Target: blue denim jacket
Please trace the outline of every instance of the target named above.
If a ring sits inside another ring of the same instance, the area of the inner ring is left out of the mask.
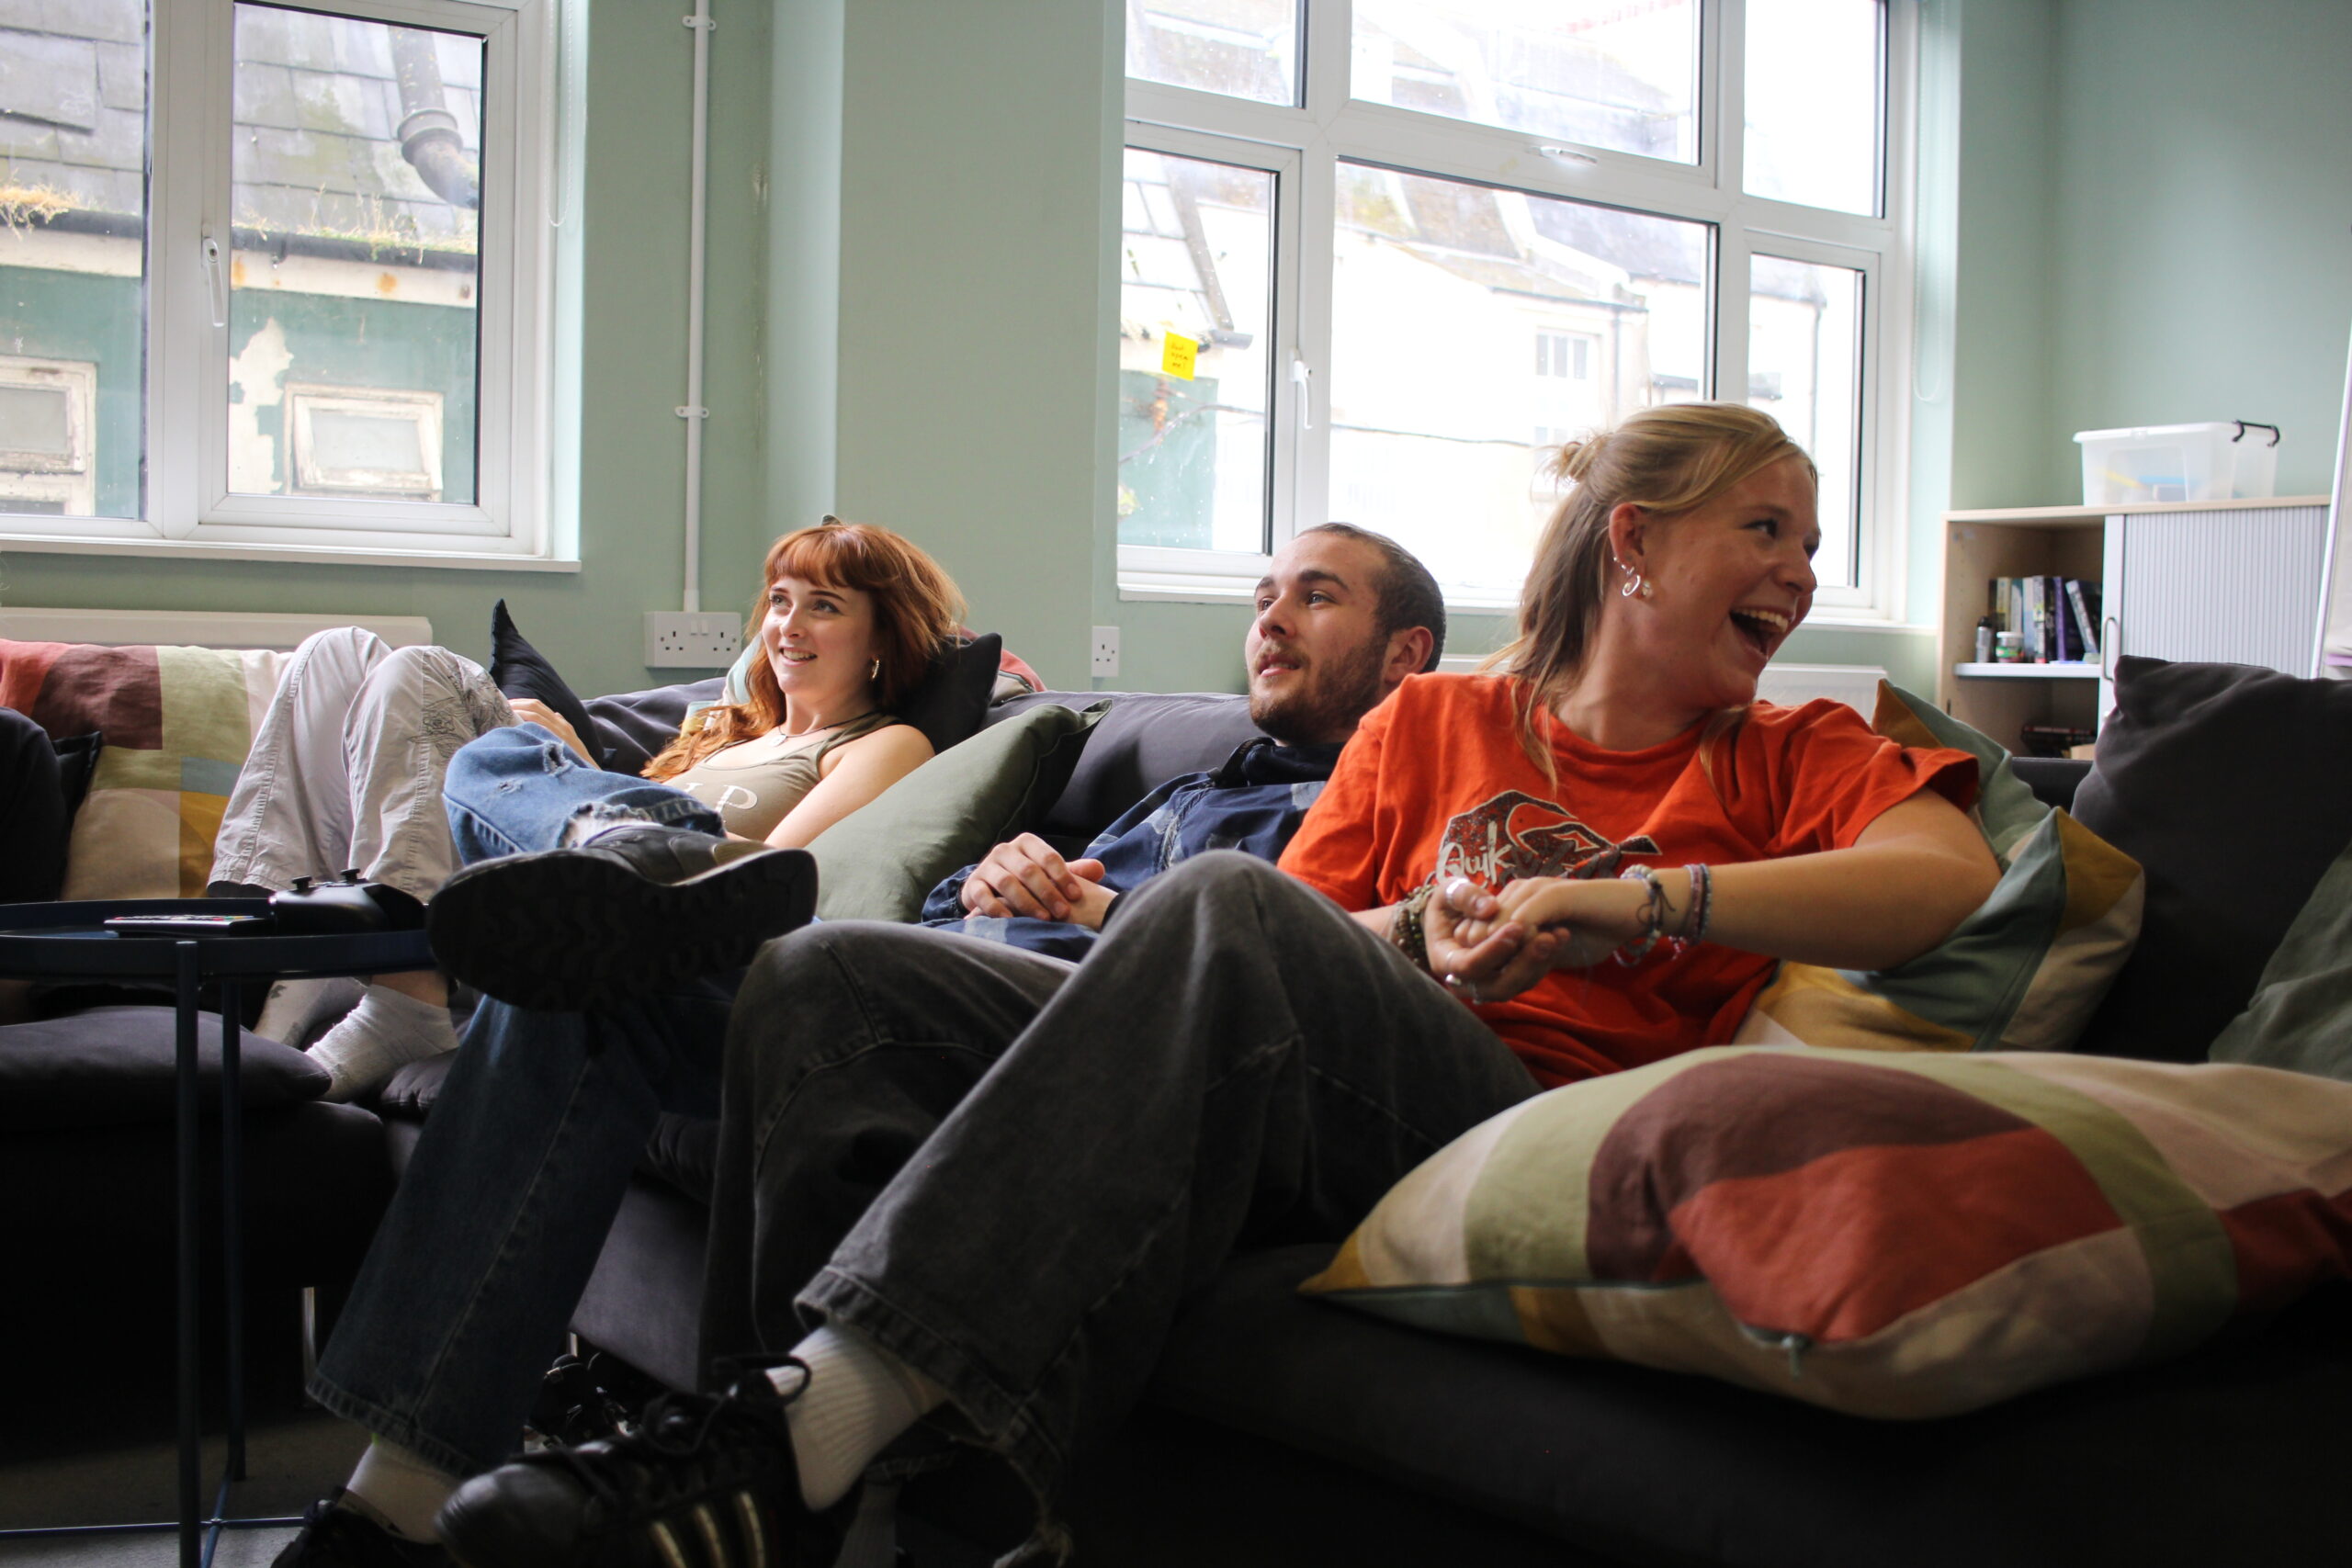
[[[1084,853],[1104,863],[1103,886],[1125,894],[1191,855],[1219,849],[1237,850],[1270,861],[1277,859],[1326,784],[1342,747],[1337,745],[1279,746],[1261,736],[1243,744],[1216,771],[1179,775],[1143,798],[1096,837]],[[960,900],[962,885],[976,866],[967,866],[945,878],[929,895],[922,912],[924,924],[1075,961],[1085,955],[1098,933],[1075,924],[1032,918],[967,916]]]

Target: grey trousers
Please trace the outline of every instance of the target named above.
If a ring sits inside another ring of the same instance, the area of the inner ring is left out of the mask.
[[[1459,1134],[1535,1092],[1537,1085],[1503,1043],[1425,975],[1318,895],[1258,860],[1219,852],[1192,860],[1128,896],[1103,940],[1080,965],[916,927],[821,923],[768,945],[749,973],[729,1021],[704,1338],[712,1353],[786,1349],[816,1318],[850,1326],[937,1381],[962,1418],[1046,1500],[1070,1459],[1117,1424],[1140,1395],[1177,1312],[1238,1247],[1342,1237],[1393,1183]]]
[[[516,722],[505,700],[482,668],[444,648],[392,649],[373,632],[341,626],[305,638],[286,667],[236,782],[216,842],[211,883],[284,889],[298,876],[330,877],[346,867],[426,901],[458,866],[442,797],[442,779],[456,750],[482,733]]]

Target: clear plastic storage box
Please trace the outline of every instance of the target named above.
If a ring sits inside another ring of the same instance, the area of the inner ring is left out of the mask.
[[[2098,506],[2262,498],[2274,495],[2278,434],[2270,426],[2230,421],[2077,433],[2073,439],[2081,446],[2085,505]]]

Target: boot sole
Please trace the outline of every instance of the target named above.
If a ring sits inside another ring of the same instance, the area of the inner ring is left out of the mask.
[[[510,857],[469,867],[449,881],[428,907],[428,942],[436,959],[450,976],[500,1000],[540,1010],[597,1011],[692,979],[743,966],[765,942],[808,923],[815,912],[816,863],[802,850],[779,850],[745,857],[676,884],[655,882],[601,857],[561,851]]]

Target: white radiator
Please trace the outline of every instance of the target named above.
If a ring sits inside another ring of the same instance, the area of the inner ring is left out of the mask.
[[[342,626],[358,626],[374,632],[393,647],[427,645],[434,641],[431,621],[426,617],[245,612],[78,610],[50,608],[0,608],[0,639],[120,646],[154,644],[229,649],[292,649],[313,632]]]
[[[1828,698],[1849,705],[1868,720],[1874,711],[1878,683],[1888,675],[1883,668],[1873,666],[1778,663],[1768,665],[1758,682],[1758,698],[1784,705],[1795,705],[1817,698]]]

